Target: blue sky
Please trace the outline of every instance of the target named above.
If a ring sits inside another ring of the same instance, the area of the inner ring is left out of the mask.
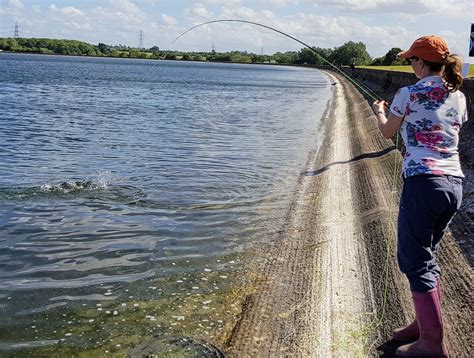
[[[0,0],[0,37],[13,36],[15,21],[19,24],[20,37],[31,37],[72,38],[92,43],[123,44],[138,47],[140,29],[144,34],[144,47],[158,46],[162,49],[194,51],[210,51],[214,43],[216,51],[243,50],[256,53],[273,53],[277,51],[299,50],[301,46],[282,36],[264,29],[235,23],[222,23],[210,25],[194,30],[173,44],[174,38],[189,27],[202,22],[218,19],[243,19],[268,25],[290,34],[311,45],[327,48],[339,46],[348,41],[361,41],[366,44],[370,55],[374,57],[382,56],[392,47],[407,48],[415,38],[428,34],[435,34],[446,38],[452,51],[461,54],[467,62],[474,63],[474,58],[467,58],[469,42],[470,25],[474,20],[474,1],[470,0],[261,0],[204,0],[198,1],[172,0]]]

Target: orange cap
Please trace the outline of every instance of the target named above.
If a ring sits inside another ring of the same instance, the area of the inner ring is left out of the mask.
[[[444,62],[444,61],[449,54],[449,50],[448,46],[446,42],[443,38],[432,35],[424,36],[416,40],[411,46],[409,50],[399,53],[398,56],[407,59],[414,56],[430,62],[440,63]]]

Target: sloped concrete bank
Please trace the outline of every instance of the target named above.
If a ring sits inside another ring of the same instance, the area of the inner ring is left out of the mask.
[[[324,140],[319,150],[309,158],[280,236],[271,247],[263,246],[257,254],[266,259],[256,269],[260,274],[253,293],[245,298],[240,318],[227,342],[226,353],[231,357],[335,357],[392,356],[397,344],[390,341],[390,330],[414,318],[407,282],[396,266],[396,218],[401,182],[400,171],[401,157],[390,140],[385,140],[379,133],[374,116],[367,102],[348,81],[333,74],[329,74],[333,82],[333,98],[323,121]],[[441,259],[446,279],[443,288],[447,341],[453,357],[468,357],[474,353],[472,330],[472,270],[453,237],[447,235]]]

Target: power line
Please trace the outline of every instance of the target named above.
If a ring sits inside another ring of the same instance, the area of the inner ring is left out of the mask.
[[[139,48],[142,49],[143,47],[144,33],[141,29],[139,32]]]
[[[20,38],[19,37],[19,35],[18,22],[15,22],[14,37],[16,39]]]

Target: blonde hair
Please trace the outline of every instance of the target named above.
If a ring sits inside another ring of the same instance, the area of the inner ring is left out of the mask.
[[[462,60],[460,56],[456,54],[449,54],[446,58],[443,63],[431,62],[424,60],[423,61],[429,68],[433,72],[443,72],[442,76],[446,83],[445,85],[446,89],[450,92],[454,92],[460,89],[463,82],[463,79],[461,74],[462,66]]]

